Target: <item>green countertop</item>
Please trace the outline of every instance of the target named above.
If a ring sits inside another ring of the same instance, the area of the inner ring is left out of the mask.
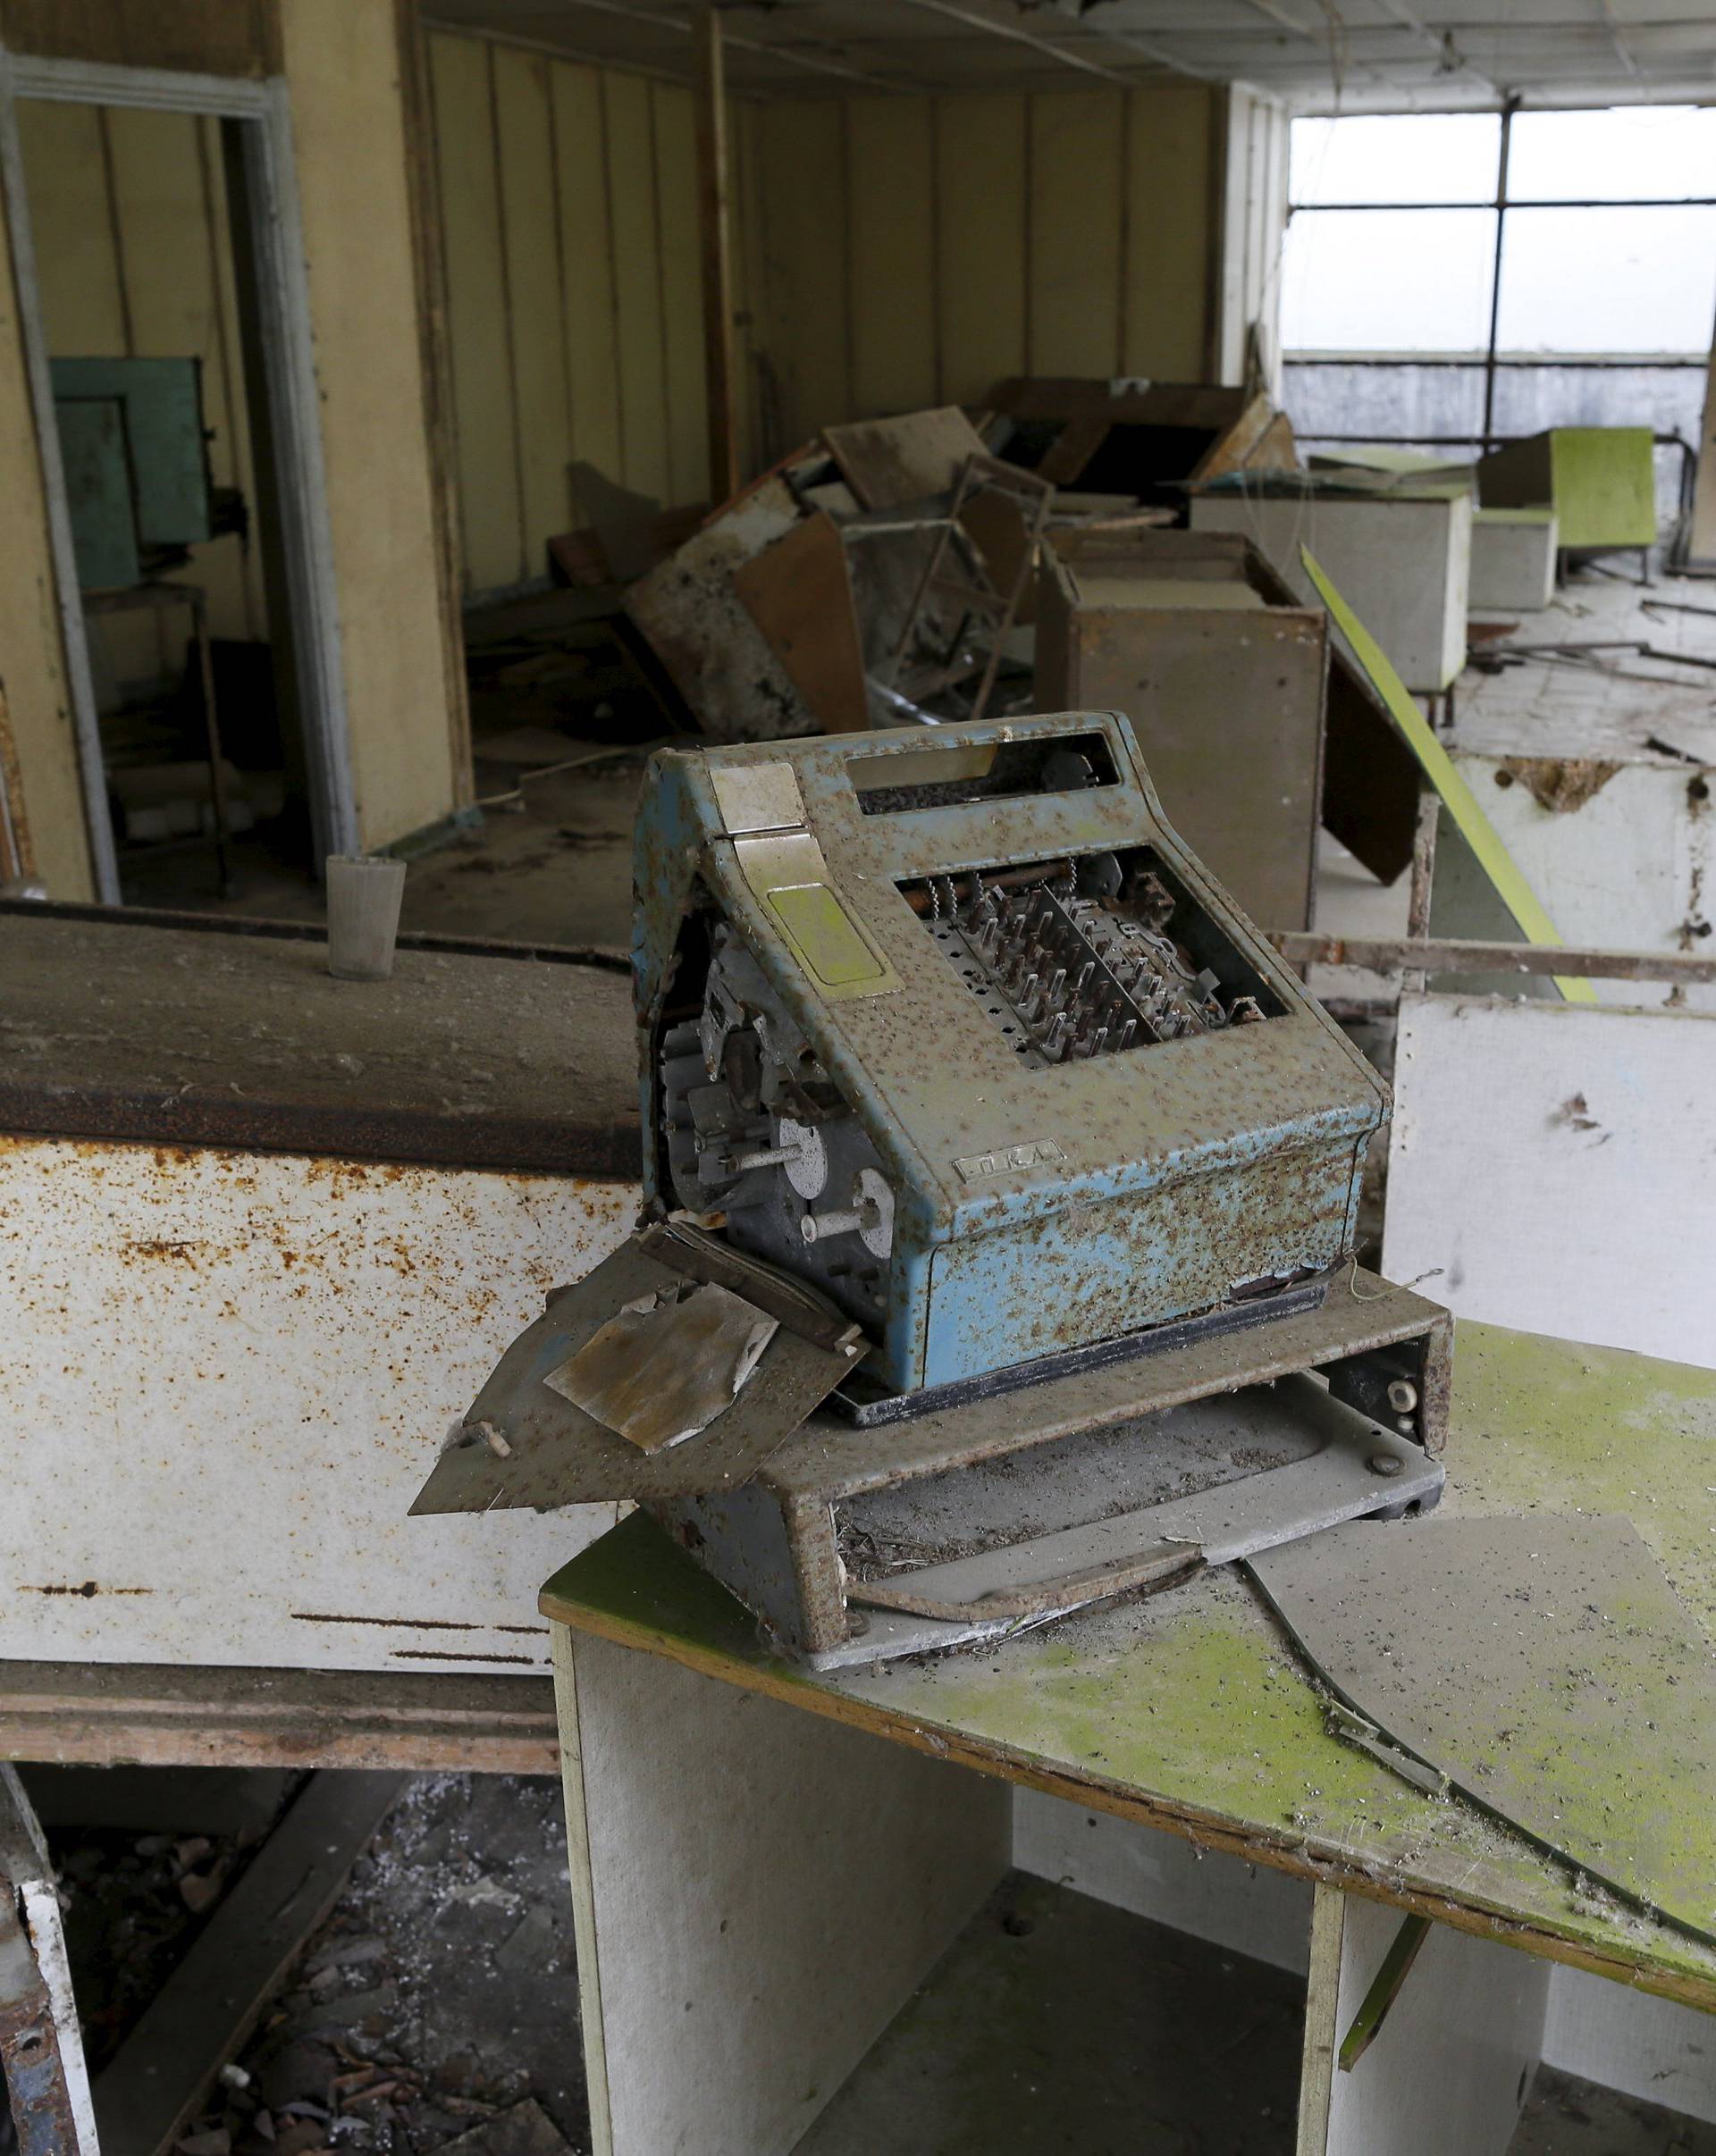
[[[1266,1866],[1325,1880],[1716,2011],[1716,1950],[1580,1886],[1569,1869],[1455,1799],[1426,1797],[1326,1729],[1320,1696],[1248,1579],[1228,1567],[1151,1598],[1109,1605],[986,1649],[820,1675],[770,1649],[750,1615],[643,1515],[633,1515],[553,1577],[541,1602],[549,1617],[1091,1808],[1134,1816]],[[1549,1511],[1629,1517],[1705,1632],[1716,1634],[1716,1372],[1464,1322],[1458,1333],[1444,1511],[1453,1514]],[[1704,1820],[1716,1878],[1716,1786],[1659,1794]]]

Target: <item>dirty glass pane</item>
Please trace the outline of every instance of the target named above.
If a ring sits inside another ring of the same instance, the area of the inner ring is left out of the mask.
[[[1501,122],[1495,114],[1364,116],[1294,121],[1291,130],[1290,200],[1303,204],[1451,202],[1476,204],[1495,199]]]
[[[1520,113],[1512,123],[1508,194],[1512,201],[1716,197],[1716,108],[1659,106],[1588,111]]]
[[[1434,449],[1451,461],[1476,451],[1473,440],[1448,442],[1447,437],[1475,437],[1483,427],[1484,377],[1482,366],[1423,366],[1406,361],[1388,365],[1359,365],[1339,361],[1286,365],[1283,369],[1283,402],[1300,442],[1315,448],[1318,440],[1340,437],[1398,441]]]
[[[1292,216],[1283,252],[1281,335],[1283,351],[1482,351],[1487,338],[1496,216],[1491,210],[1396,210],[1373,212],[1305,211]]]
[[[1510,210],[1505,222],[1498,348],[1511,352],[1695,354],[1707,352],[1716,308],[1716,209],[1612,207],[1595,209],[1536,208]]]

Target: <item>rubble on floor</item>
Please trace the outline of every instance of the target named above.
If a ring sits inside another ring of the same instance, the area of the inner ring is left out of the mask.
[[[478,2156],[553,2156],[557,2147],[588,2148],[561,1793],[555,1781],[498,1776],[425,1776],[411,1783],[238,2063],[245,2080],[227,2089],[222,2115],[209,2128],[231,2134],[231,2156],[315,2156],[322,2150],[420,2153],[448,2143]],[[228,2151],[183,2148],[183,2156],[228,2156]]]
[[[446,2146],[458,2156],[578,2156],[589,2147],[561,1790],[550,1777],[428,1775],[412,1779],[278,1992],[264,2003],[253,2035],[222,2071],[216,2090],[173,2143],[181,2156],[421,2156]],[[265,1835],[265,1819],[225,1834],[143,1833],[114,1825],[52,1829],[79,2007],[100,2118],[103,2072]],[[233,1771],[208,1777],[236,1791],[262,1783],[270,1808],[288,1803],[306,1778]],[[123,1768],[103,1777],[132,1793],[185,1776]]]

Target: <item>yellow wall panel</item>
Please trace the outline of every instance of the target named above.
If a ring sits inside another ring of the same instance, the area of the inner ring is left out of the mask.
[[[1108,376],[1119,372],[1123,94],[1072,91],[1035,95],[1030,101],[1030,147],[1029,369],[1033,374]]]
[[[517,457],[522,494],[523,576],[546,575],[546,541],[568,528],[572,515],[567,470],[571,452],[549,61],[514,48],[494,48],[494,95],[511,364],[517,430]]]
[[[602,79],[620,371],[625,388],[621,411],[625,484],[664,501],[671,491],[661,288],[657,262],[659,244],[651,85],[641,78],[609,71]]]
[[[1202,377],[1208,286],[1211,127],[1210,94],[1199,87],[1143,88],[1130,93],[1126,184],[1127,230],[1123,371],[1165,381],[1192,382]]]
[[[846,108],[850,249],[849,265],[853,403],[858,414],[871,415],[921,407],[938,401],[936,290],[934,113],[929,99],[883,96],[852,99]]]
[[[762,343],[771,374],[782,448],[796,447],[822,424],[851,416],[846,247],[846,174],[843,107],[830,100],[770,101],[759,109],[766,290]]]
[[[448,290],[448,331],[456,410],[461,525],[467,581],[477,591],[511,584],[524,574],[523,526],[517,474],[515,403],[508,343],[496,150],[491,96],[490,48],[474,40],[436,34],[429,41]]]
[[[623,389],[618,368],[615,293],[608,199],[608,176],[601,78],[595,69],[556,63],[552,67],[551,84],[561,238],[562,306],[574,454],[617,482],[622,475],[621,415]]]
[[[6,206],[0,202],[0,498],[6,513],[6,568],[0,579],[0,684],[5,692],[38,871],[53,898],[84,901],[94,895],[38,453],[17,308]]]
[[[670,482],[667,499],[677,503],[708,499],[710,484],[695,125],[692,96],[687,90],[659,83],[652,86]]]
[[[281,0],[285,64],[291,100],[311,317],[315,342],[330,531],[337,588],[354,787],[363,843],[381,847],[446,818],[453,806],[453,651],[443,632],[426,391],[417,320],[406,127],[393,10],[337,0]]]
[[[978,93],[940,98],[937,112],[939,334],[942,366],[940,394],[952,402],[976,402],[998,381],[1025,372],[1026,270],[1027,105],[1022,95]]]
[[[127,335],[117,244],[109,209],[101,114],[94,105],[24,101],[17,108],[44,326],[50,353],[66,356],[125,357]]]
[[[770,459],[765,448],[760,407],[758,360],[761,348],[761,311],[764,279],[761,257],[764,217],[760,191],[759,107],[751,100],[729,99],[730,243],[735,304],[736,398],[738,409],[741,472],[751,473]]]
[[[239,357],[232,266],[217,122],[182,115],[26,100],[18,108],[45,331],[50,354],[199,357],[211,473],[216,485],[236,487],[254,507],[254,468]],[[193,550],[192,563],[177,574],[204,584],[215,635],[261,638],[267,633],[260,561],[256,547],[229,535]],[[91,644],[105,655],[106,677],[123,684],[181,667],[188,625],[182,618],[115,616],[90,624]]]
[[[233,428],[244,426],[243,408],[231,398],[210,201],[198,118],[185,114],[114,107],[103,113],[112,164],[114,205],[133,352],[138,357],[200,357],[204,422],[210,433],[209,463],[214,484],[237,485],[239,467]],[[244,554],[238,538],[229,535],[194,549],[190,575],[208,593],[211,628],[216,636],[248,634]],[[182,664],[190,625],[184,617],[160,617],[165,668],[176,673]]]
[[[255,518],[257,508],[255,452],[249,421],[251,411],[265,403],[263,382],[245,384],[229,200],[226,189],[220,121],[209,115],[200,121],[201,151],[209,205],[210,252],[214,272],[218,310],[217,325],[223,356],[224,424],[231,454],[231,482],[238,487]],[[269,635],[265,583],[260,547],[252,537],[242,549],[246,633],[253,639],[265,641]]]
[[[105,113],[94,105],[23,101],[17,107],[44,333],[50,356],[126,357],[130,348],[122,264],[109,192]],[[116,684],[150,682],[167,669],[162,624],[150,616],[114,616],[89,623],[88,641],[103,700],[111,700]]]

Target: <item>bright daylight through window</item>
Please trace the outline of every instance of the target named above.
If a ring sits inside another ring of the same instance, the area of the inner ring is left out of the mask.
[[[1409,440],[1464,453],[1488,437],[1520,435],[1560,424],[1652,424],[1658,432],[1695,440],[1716,304],[1716,108],[1638,108],[1298,120],[1291,137],[1291,214],[1283,258],[1281,316],[1286,401],[1303,440]],[[1681,459],[1671,445],[1658,457],[1667,509],[1679,483]]]

